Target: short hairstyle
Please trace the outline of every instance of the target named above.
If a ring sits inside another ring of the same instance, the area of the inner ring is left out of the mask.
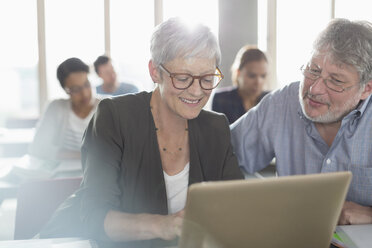
[[[77,72],[84,72],[89,73],[89,66],[86,64],[81,60],[73,57],[66,60],[59,65],[57,69],[57,77],[59,81],[62,88],[66,87],[65,86],[65,81],[68,76],[72,73]]]
[[[233,84],[236,85],[238,84],[237,79],[237,71],[240,70],[247,64],[254,61],[263,61],[268,62],[267,56],[266,56],[264,52],[263,52],[255,46],[251,45],[245,45],[239,50],[231,67],[232,79]]]
[[[99,56],[94,62],[94,68],[96,73],[98,74],[99,72],[99,66],[107,64],[111,59],[107,56],[105,55],[101,55],[103,56]]]
[[[207,26],[201,24],[197,24],[192,27],[187,26],[181,19],[174,17],[176,18],[171,18],[164,22],[158,25],[152,35],[150,48],[152,61],[156,67],[171,61],[177,58],[182,58],[186,59],[195,57],[206,58],[214,58],[216,61],[216,66],[219,66],[221,61],[221,54],[218,42],[215,36]]]
[[[339,62],[353,66],[358,71],[359,75],[360,84],[365,85],[368,81],[372,80],[372,26],[370,22],[364,21],[350,21],[346,19],[333,19],[328,25],[319,35],[313,45],[314,53],[320,53],[324,51],[328,53],[334,62]]]

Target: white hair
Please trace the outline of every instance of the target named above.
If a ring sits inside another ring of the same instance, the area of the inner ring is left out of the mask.
[[[156,27],[151,39],[151,55],[153,63],[158,67],[160,64],[164,64],[173,60],[176,58],[183,58],[185,59],[197,57],[202,58],[210,58],[216,60],[216,66],[220,66],[221,56],[220,48],[215,36],[207,26],[200,24],[198,24],[192,27],[188,26],[179,18],[171,18]]]
[[[358,71],[360,83],[362,86],[372,79],[372,23],[365,21],[350,21],[346,19],[333,19],[328,25],[319,35],[314,44],[314,51],[319,52],[326,50],[334,61],[344,63],[353,66]]]

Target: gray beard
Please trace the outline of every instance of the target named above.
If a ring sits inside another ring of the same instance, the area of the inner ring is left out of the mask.
[[[311,94],[309,92],[305,92],[305,94],[303,98],[302,95],[303,84],[301,81],[300,85],[299,92],[299,99],[302,111],[305,116],[305,117],[314,122],[319,123],[324,123],[326,124],[338,122],[342,120],[346,115],[356,108],[356,107],[358,103],[355,103],[355,99],[351,98],[344,102],[341,108],[332,111],[329,106],[327,111],[326,113],[316,117],[311,117],[306,113],[305,108],[305,97]],[[360,95],[362,91],[361,91],[357,93]]]

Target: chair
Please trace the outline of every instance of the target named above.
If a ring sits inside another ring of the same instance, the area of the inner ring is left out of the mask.
[[[63,178],[29,182],[21,185],[18,192],[15,226],[14,239],[18,240],[21,239],[29,239],[35,236],[42,228],[50,218],[54,212],[63,201],[75,191],[78,189],[82,178]]]

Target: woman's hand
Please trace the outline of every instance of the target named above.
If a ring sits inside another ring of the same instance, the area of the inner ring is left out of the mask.
[[[183,210],[171,215],[145,214],[132,214],[111,210],[106,215],[104,223],[104,228],[107,235],[112,241],[122,241],[145,240],[157,238],[168,240],[172,240],[181,234],[182,223],[184,214]]]
[[[171,215],[154,215],[154,224],[153,228],[155,235],[162,239],[169,240],[171,240],[181,235],[181,231],[184,214],[184,210],[183,210]]]

